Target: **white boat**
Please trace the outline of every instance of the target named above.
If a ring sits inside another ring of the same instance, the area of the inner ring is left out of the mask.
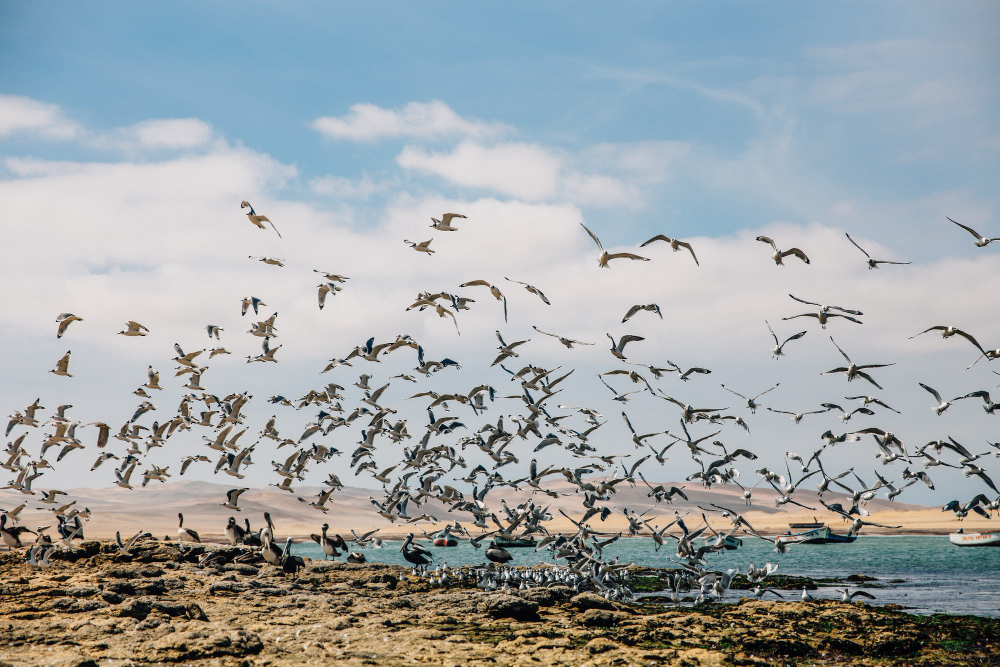
[[[954,545],[973,547],[987,546],[1000,547],[1000,531],[994,531],[982,533],[964,533],[961,528],[957,532],[949,535],[949,539]]]

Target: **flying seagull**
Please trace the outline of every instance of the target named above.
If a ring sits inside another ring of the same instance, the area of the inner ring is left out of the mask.
[[[241,208],[248,208],[249,210],[247,216],[251,223],[252,223],[259,228],[266,230],[266,226],[262,223],[267,222],[278,235],[281,239],[281,235],[271,221],[265,216],[256,214],[252,206],[245,200],[241,202]]]
[[[861,251],[867,258],[867,262],[869,269],[877,269],[879,264],[888,264],[905,265],[913,263],[911,262],[901,262],[882,260],[875,260],[856,242],[851,238],[849,234],[845,233],[845,235],[851,243]]]

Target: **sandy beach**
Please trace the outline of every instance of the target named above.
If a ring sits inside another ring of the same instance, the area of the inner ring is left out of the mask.
[[[230,486],[205,482],[172,482],[129,491],[118,487],[99,489],[71,489],[57,506],[76,501],[75,508],[90,508],[92,515],[83,532],[88,539],[112,539],[117,531],[127,536],[144,529],[160,537],[177,534],[177,512],[185,514],[185,524],[209,539],[222,539],[227,517],[248,518],[254,530],[261,526],[263,511],[269,511],[281,534],[300,537],[319,532],[320,525],[328,523],[332,533],[360,532],[377,529],[383,538],[401,538],[409,532],[431,531],[454,519],[468,525],[468,514],[448,512],[448,508],[433,500],[424,504],[419,511],[436,517],[438,522],[424,521],[409,524],[402,520],[392,523],[376,514],[369,500],[372,491],[348,487],[334,494],[326,514],[297,499],[312,500],[318,488],[303,487],[294,495],[271,488],[249,490],[240,497],[241,512],[220,507]],[[627,530],[628,523],[621,510],[627,508],[645,514],[651,525],[662,525],[674,519],[674,510],[700,521],[701,508],[714,504],[740,512],[760,533],[771,535],[787,532],[789,522],[811,522],[814,517],[845,533],[848,524],[821,506],[815,492],[799,491],[803,504],[817,508],[816,513],[798,508],[792,511],[766,504],[773,494],[760,494],[753,506],[747,507],[738,488],[722,486],[707,490],[687,485],[688,502],[677,496],[672,504],[655,505],[643,485],[632,488],[622,485],[610,503],[617,508],[603,523],[597,517],[590,520],[595,529],[612,534]],[[961,521],[937,508],[874,499],[865,506],[872,515],[865,520],[902,528],[865,527],[863,534],[948,534],[962,527],[966,533],[994,529],[993,523],[974,514]],[[545,524],[552,532],[572,532],[576,529],[558,510],[578,519],[582,514],[578,498],[568,484],[554,483],[551,488],[565,494],[557,498],[535,493],[533,502],[548,507],[554,518]],[[13,491],[0,492],[0,507],[11,509],[28,500],[19,518],[24,526],[53,525],[57,522],[46,506]],[[511,507],[528,498],[530,493],[506,489],[496,491]],[[718,514],[708,517],[712,525],[721,532],[732,524]],[[851,504],[843,494],[826,493],[822,498],[828,503]]]

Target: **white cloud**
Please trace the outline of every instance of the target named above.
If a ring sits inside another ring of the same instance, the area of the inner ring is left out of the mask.
[[[427,103],[411,102],[397,110],[384,108],[373,104],[356,104],[351,106],[348,114],[339,117],[327,116],[318,118],[312,123],[312,127],[328,138],[356,141],[372,141],[384,138],[432,139],[452,137],[464,137],[477,138],[494,137],[509,133],[511,128],[503,124],[463,118],[443,102],[435,100]]]
[[[880,424],[916,445],[947,434],[970,442],[982,439],[985,416],[967,400],[937,419],[917,382],[926,382],[952,397],[996,384],[986,362],[964,373],[975,354],[968,342],[936,336],[907,337],[934,324],[957,324],[995,346],[989,332],[1000,331],[1000,312],[960,297],[972,284],[985,295],[1000,291],[1000,267],[991,248],[968,259],[944,256],[919,264],[870,271],[839,229],[825,225],[770,224],[719,238],[690,237],[702,266],[665,245],[611,247],[612,220],[587,219],[565,193],[575,187],[580,197],[628,197],[619,183],[581,172],[572,158],[538,145],[468,146],[437,155],[411,151],[412,167],[520,198],[512,200],[399,195],[374,212],[325,208],[279,197],[299,173],[266,155],[213,143],[208,152],[110,164],[11,160],[0,186],[10,253],[0,265],[0,283],[14,286],[0,315],[5,337],[0,363],[10,381],[0,388],[0,399],[10,412],[40,397],[74,405],[74,419],[121,424],[139,401],[129,393],[143,380],[149,363],[164,374],[165,397],[155,397],[160,420],[171,414],[183,391],[170,371],[175,341],[190,350],[207,346],[205,324],[221,325],[232,356],[212,359],[203,381],[217,395],[246,390],[254,395],[246,426],[255,430],[277,412],[281,433],[295,437],[311,412],[280,410],[264,402],[274,393],[294,397],[335,380],[358,398],[350,380],[370,371],[380,383],[415,366],[413,351],[401,350],[381,362],[319,374],[327,358],[343,356],[371,335],[381,342],[405,332],[421,341],[429,358],[452,357],[464,368],[421,381],[420,389],[454,392],[489,381],[504,395],[518,393],[504,371],[490,367],[499,329],[508,340],[530,338],[518,362],[576,370],[558,400],[569,405],[593,405],[609,416],[621,412],[595,374],[619,366],[608,353],[606,334],[636,333],[646,339],[628,347],[630,361],[664,366],[667,360],[712,368],[713,375],[684,383],[670,376],[653,385],[691,404],[728,406],[751,421],[752,435],[729,427],[720,437],[759,452],[762,465],[780,468],[783,451],[818,448],[821,430]],[[819,374],[842,362],[829,335],[860,363],[898,362],[876,372],[890,404],[905,414],[886,413],[845,427],[831,414],[799,426],[763,410],[751,416],[717,385],[724,383],[746,393],[781,382],[765,403],[778,409],[811,410],[821,402],[879,390]],[[252,316],[239,316],[239,300],[252,294],[268,303],[260,318],[279,312],[279,365],[245,364],[244,356],[260,353],[259,341],[245,333]],[[788,294],[865,311],[864,325],[834,321],[826,332],[810,321],[781,319],[810,309],[788,299]],[[476,300],[459,315],[460,337],[449,320],[405,307],[424,290],[453,292]],[[660,399],[642,394],[626,406],[637,428],[660,430],[676,426],[677,412]],[[675,168],[656,151],[604,149],[621,167],[631,163],[639,180]],[[812,265],[774,266],[767,247],[753,239],[762,232],[810,254]],[[179,435],[147,460],[163,466],[204,447],[198,431]],[[585,221],[613,252],[625,249],[650,257],[650,262],[613,261],[611,270],[597,267],[597,250],[580,226]],[[407,385],[392,379],[386,400],[417,427],[425,416]],[[344,290],[317,309],[315,268],[350,275]],[[871,441],[831,448],[823,462],[845,467],[875,456]],[[613,419],[592,437],[603,453],[620,452],[627,437],[621,420]],[[765,318],[783,338],[802,329],[810,333],[787,348],[788,358],[772,362]],[[243,198],[274,221],[284,238],[252,226],[238,206]],[[853,228],[852,236],[878,258],[896,258],[891,245]],[[465,214],[457,233],[429,230],[430,218],[447,211]],[[458,288],[473,278],[490,280],[507,296],[509,319],[484,287]],[[54,336],[56,313],[69,311],[86,318],[58,342]],[[356,184],[328,178],[313,181],[313,190],[370,189],[364,176]],[[149,326],[151,336],[134,341],[115,334],[129,318]],[[72,380],[46,373],[67,349],[73,349]],[[853,200],[841,199],[833,211],[862,221],[871,212]],[[568,351],[530,326],[595,344]],[[629,304],[659,303],[665,320],[644,312],[622,325]],[[694,468],[680,455],[661,474],[677,479]],[[401,241],[433,238],[434,256],[415,253]],[[504,277],[533,283],[549,296],[551,307]],[[939,488],[964,483],[958,470],[934,474]],[[358,436],[345,428],[327,441],[347,450]],[[487,418],[520,410],[516,401],[500,399]],[[476,181],[469,175],[493,161],[506,167]],[[72,476],[65,465],[45,475],[53,486]],[[281,257],[287,267],[267,267],[247,255]],[[247,482],[263,484],[273,480],[259,464]],[[527,459],[533,443],[516,441],[510,449]],[[107,484],[109,468],[87,482]],[[398,449],[386,448],[378,456],[398,459]],[[525,170],[544,185],[519,180]]]
[[[196,148],[207,144],[212,138],[212,129],[209,124],[195,118],[183,119],[155,119],[142,122],[94,137],[90,143],[100,147],[128,150],[179,150]]]
[[[432,152],[409,145],[397,156],[397,163],[403,168],[440,177],[451,183],[465,187],[478,188],[529,201],[560,200],[586,205],[607,206],[624,205],[637,207],[642,197],[637,187],[612,175],[582,173],[572,168],[572,157],[533,144],[523,143],[508,143],[486,146],[466,140],[450,151]]]
[[[487,147],[466,140],[449,152],[429,152],[417,147],[407,146],[397,158],[397,163],[403,168],[434,175],[461,186],[483,188],[507,195],[529,200],[540,200],[555,197],[558,189],[562,160],[550,151],[534,144],[510,143]]]
[[[49,139],[60,140],[70,140],[80,135],[80,127],[74,122],[67,119],[58,105],[41,102],[27,97],[6,95],[0,95],[0,138],[20,134],[37,134]]]

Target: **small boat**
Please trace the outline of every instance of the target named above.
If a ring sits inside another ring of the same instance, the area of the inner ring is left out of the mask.
[[[721,542],[725,550],[734,550],[742,546],[742,539],[731,536],[716,535],[714,536],[703,538],[703,545],[713,547],[718,546]]]
[[[841,543],[850,543],[856,541],[856,535],[851,534],[845,535],[835,534],[825,523],[815,522],[809,523],[789,523],[790,530],[783,535],[776,536],[776,540],[785,544],[818,544]]]
[[[445,527],[445,529],[433,535],[432,540],[433,546],[438,547],[454,547],[458,545],[458,540],[455,536],[451,534],[449,529]]]
[[[993,531],[982,533],[964,533],[963,529],[958,529],[957,532],[949,535],[950,542],[958,546],[969,547],[991,546],[996,547],[1000,547],[1000,531]]]
[[[509,539],[498,535],[494,540],[495,545],[498,547],[507,549],[512,548],[519,548],[523,547],[527,548],[536,546],[538,541],[533,538],[527,537]]]

